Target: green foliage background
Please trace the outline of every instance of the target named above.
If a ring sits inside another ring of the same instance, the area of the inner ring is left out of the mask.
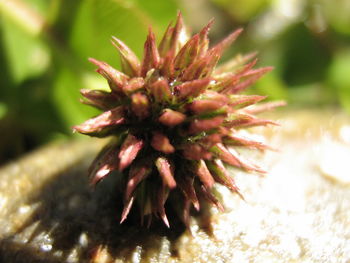
[[[242,26],[247,30],[225,56],[259,50],[260,65],[273,65],[276,69],[260,81],[251,91],[268,95],[272,99],[286,99],[290,106],[315,107],[341,107],[350,112],[350,0],[197,0],[193,1],[177,0],[74,0],[0,0],[0,164],[40,145],[53,140],[73,136],[70,127],[98,113],[95,110],[79,103],[79,89],[86,88],[106,87],[106,83],[93,71],[94,67],[87,62],[87,57],[93,57],[119,67],[119,57],[110,42],[111,35],[115,35],[126,43],[141,57],[148,28],[150,24],[159,37],[170,21],[174,20],[178,10],[182,10],[186,22],[195,32],[213,16],[218,20],[211,33],[214,42],[238,26]]]

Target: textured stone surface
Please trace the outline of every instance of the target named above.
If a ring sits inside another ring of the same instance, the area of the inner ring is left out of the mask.
[[[265,164],[270,172],[265,178],[231,170],[246,200],[245,202],[222,187],[217,187],[226,208],[225,213],[219,213],[213,208],[207,208],[200,214],[193,217],[191,221],[192,236],[175,217],[172,223],[172,229],[167,229],[161,224],[155,224],[149,229],[140,228],[132,219],[125,224],[119,226],[120,198],[116,194],[117,175],[106,180],[93,191],[88,185],[86,174],[87,166],[102,144],[92,139],[48,146],[0,169],[0,261],[7,262],[195,262],[350,262],[350,185],[348,160],[350,155],[350,122],[347,116],[334,112],[294,111],[271,116],[280,119],[281,127],[262,129],[268,142],[280,151],[263,154],[252,151],[242,153],[250,159],[258,158],[260,163]]]

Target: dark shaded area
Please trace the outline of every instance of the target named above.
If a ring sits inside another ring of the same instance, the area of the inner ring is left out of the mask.
[[[162,222],[156,219],[149,229],[140,226],[137,209],[133,209],[125,223],[119,224],[122,207],[122,199],[116,190],[118,187],[120,174],[113,174],[99,184],[95,190],[89,187],[86,175],[86,166],[87,162],[83,161],[61,174],[58,174],[44,184],[45,185],[29,198],[28,205],[39,204],[32,216],[20,228],[18,232],[0,242],[0,262],[61,262],[54,256],[55,252],[61,253],[60,258],[65,259],[69,256],[73,249],[77,249],[79,262],[87,262],[91,257],[101,246],[107,249],[111,257],[122,257],[128,259],[135,248],[140,246],[149,252],[151,250],[158,251],[162,237],[166,237],[169,240],[176,240],[185,230],[184,226],[169,208],[168,216],[171,220],[171,229],[167,229]],[[38,237],[43,233],[47,234],[52,241],[52,249],[46,253],[40,249],[42,242]],[[18,242],[25,230],[37,223],[27,243]],[[80,239],[83,232],[87,237],[87,245],[82,245]],[[177,250],[173,248],[175,256]]]
[[[303,85],[316,82],[321,81],[325,78],[329,64],[331,60],[331,52],[330,47],[326,46],[316,35],[312,35],[303,22],[296,25],[290,30],[285,35],[282,39],[284,40],[284,49],[285,49],[283,61],[285,62],[283,77],[288,85]]]

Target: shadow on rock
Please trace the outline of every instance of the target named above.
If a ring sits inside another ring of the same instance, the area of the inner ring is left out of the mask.
[[[96,257],[102,247],[111,258],[119,258],[129,261],[136,248],[141,248],[141,256],[150,250],[157,252],[160,248],[162,240],[175,240],[186,230],[178,218],[173,220],[171,229],[167,229],[160,221],[156,221],[149,229],[139,226],[139,220],[135,211],[129,215],[127,222],[119,224],[122,207],[122,199],[116,190],[119,174],[113,174],[108,177],[94,189],[90,188],[86,174],[88,161],[81,161],[80,163],[68,169],[64,173],[55,175],[31,196],[27,204],[35,207],[34,213],[19,229],[17,233],[0,242],[0,259],[5,259],[9,262],[60,262],[69,260],[71,262],[90,262],[91,258]],[[169,247],[170,252],[176,254],[175,248]]]

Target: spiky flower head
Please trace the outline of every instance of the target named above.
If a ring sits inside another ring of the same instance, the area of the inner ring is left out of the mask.
[[[263,149],[268,148],[264,144],[245,138],[238,134],[239,129],[262,125],[273,124],[271,121],[257,118],[254,114],[277,105],[266,104],[254,107],[254,104],[264,99],[264,96],[237,94],[252,84],[264,74],[271,70],[271,66],[253,70],[256,60],[253,54],[237,58],[215,68],[224,50],[235,40],[242,30],[238,29],[216,45],[209,48],[208,34],[212,21],[198,33],[189,38],[180,13],[175,25],[169,25],[158,46],[151,28],[144,46],[144,55],[142,61],[121,41],[113,36],[112,43],[120,53],[122,71],[120,71],[101,61],[90,59],[97,67],[97,72],[107,79],[110,88],[109,92],[98,90],[81,90],[81,94],[85,97],[84,103],[94,106],[105,112],[73,128],[79,133],[99,137],[112,136],[116,138],[102,150],[90,168],[91,183],[94,185],[114,171],[119,171],[116,176],[124,176],[124,209],[121,216],[121,223],[125,220],[135,201],[139,204],[142,221],[144,216],[161,218],[168,227],[169,225],[164,206],[170,196],[175,194],[176,205],[182,202],[181,217],[187,226],[189,222],[189,212],[192,206],[197,210],[201,209],[199,199],[205,200],[223,209],[212,190],[215,183],[222,184],[234,192],[239,192],[234,180],[227,172],[226,165],[253,172],[264,173],[261,168],[243,160],[235,150],[235,146]]]

